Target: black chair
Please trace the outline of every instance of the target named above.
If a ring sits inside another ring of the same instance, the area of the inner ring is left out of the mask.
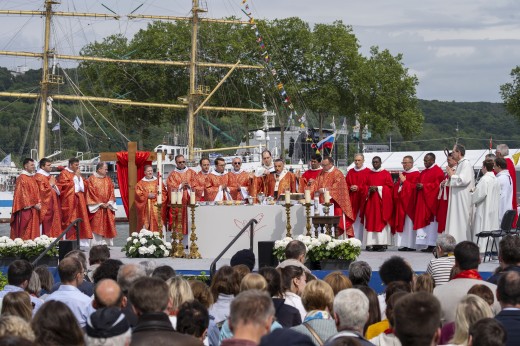
[[[483,262],[486,262],[486,257],[489,256],[489,262],[492,258],[492,253],[494,249],[498,253],[497,239],[511,233],[516,212],[515,210],[507,210],[504,215],[499,230],[483,231],[476,234],[477,240],[477,245],[479,244],[480,238],[487,238],[486,247],[484,255]],[[489,243],[491,237],[492,241],[491,248],[488,253]]]

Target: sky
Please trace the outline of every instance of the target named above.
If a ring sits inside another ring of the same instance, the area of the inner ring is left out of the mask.
[[[367,56],[371,46],[387,49],[394,55],[402,53],[405,67],[419,78],[417,96],[422,99],[448,101],[478,101],[501,102],[499,91],[500,85],[511,81],[510,71],[520,63],[520,0],[493,0],[363,0],[247,0],[253,17],[267,19],[299,17],[312,25],[342,20],[344,24],[352,26],[361,46],[361,53]],[[60,53],[77,55],[79,49],[87,43],[115,33],[121,33],[130,37],[138,30],[146,26],[146,21],[83,19],[59,19],[53,26],[54,35],[61,38],[55,44]],[[62,0],[56,11],[73,11],[110,13],[103,5],[123,16],[135,10],[140,14],[153,14],[189,16],[191,7],[191,0]],[[17,16],[10,17],[1,15],[0,20],[0,50],[42,51],[43,21],[40,17]],[[201,5],[208,9],[208,17],[215,18],[234,15],[245,20],[245,15],[241,12],[243,0],[200,0]],[[0,10],[42,10],[44,0],[0,0]],[[0,65],[13,69],[21,65],[39,69],[39,61],[30,58],[0,57]]]

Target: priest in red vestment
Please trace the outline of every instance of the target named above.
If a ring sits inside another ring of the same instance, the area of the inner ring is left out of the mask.
[[[62,170],[57,180],[57,185],[60,192],[60,200],[62,211],[62,229],[65,230],[68,225],[78,218],[83,220],[80,225],[80,246],[90,246],[90,240],[92,237],[92,232],[89,220],[86,201],[87,181],[81,175],[79,167],[79,159],[75,158],[70,158],[68,167]],[[75,227],[72,227],[66,235],[67,239],[76,239]]]
[[[440,184],[444,178],[444,174],[441,168],[435,164],[436,156],[431,152],[424,155],[424,163],[425,169],[421,172],[418,180],[416,186],[417,193],[415,206],[414,225],[413,229],[416,231],[416,245],[421,246],[427,245],[427,248],[420,251],[424,252],[432,252],[435,247],[438,234],[438,223],[436,218],[438,207],[438,199]]]
[[[25,240],[34,239],[40,235],[40,215],[41,203],[38,185],[34,177],[35,173],[35,164],[34,160],[30,158],[26,158],[23,162],[23,169],[16,181],[13,199],[13,204],[10,223],[11,225],[10,237],[13,239],[18,238]]]
[[[416,243],[416,234],[413,230],[413,223],[415,212],[416,184],[419,178],[420,174],[419,170],[413,166],[414,161],[412,156],[407,155],[402,160],[403,171],[399,173],[399,177],[394,186],[394,214],[393,231],[396,235],[396,245],[400,247],[398,251],[416,251],[415,247]]]
[[[344,176],[341,171],[334,166],[334,160],[330,157],[324,157],[321,162],[322,170],[312,186],[311,193],[312,196],[316,192],[320,192],[320,203],[324,203],[324,192],[329,191],[331,197],[331,201],[334,205],[334,216],[340,216],[336,237],[345,233],[347,237],[354,237],[354,232],[352,226],[354,221],[354,217],[351,205],[348,191]]]
[[[312,154],[310,162],[310,168],[303,173],[300,178],[300,172],[298,171],[296,175],[298,182],[298,193],[304,193],[306,189],[310,188],[313,182],[316,180],[317,176],[321,173],[322,169],[321,164],[322,159],[321,155],[317,154]]]
[[[443,233],[446,227],[448,206],[449,198],[450,194],[449,179],[450,179],[447,173],[445,173],[444,178],[440,185],[440,189],[438,197],[438,206],[437,213],[438,231],[437,229],[438,234]],[[449,153],[447,159],[448,167],[455,169],[457,165],[457,161],[453,158],[451,153]]]
[[[183,233],[187,235],[187,206],[190,201],[190,194],[193,189],[193,183],[196,175],[195,171],[186,167],[186,161],[183,155],[178,154],[175,158],[176,167],[174,169],[170,174],[167,180],[168,196],[170,197],[172,192],[176,192],[178,191],[182,192],[182,221],[181,219],[182,225]],[[176,224],[178,216],[178,212],[172,208],[170,208],[169,215],[169,230],[171,230],[174,224]]]
[[[38,184],[42,206],[40,210],[40,219],[42,231],[42,234],[52,237],[57,237],[62,233],[61,222],[61,209],[59,201],[59,191],[56,182],[56,178],[50,174],[51,170],[51,160],[44,158],[39,161],[39,168],[35,175],[35,179]]]
[[[225,171],[226,161],[221,157],[217,157],[214,162],[214,170],[209,173],[206,180],[206,199],[209,201],[217,201],[232,200],[230,192],[230,186],[229,175]]]
[[[366,192],[366,181],[371,170],[364,165],[364,155],[359,153],[354,155],[354,167],[348,171],[345,178],[348,190],[354,218],[355,220],[353,226],[355,238],[362,240],[363,238],[363,226],[361,216],[362,212],[362,208],[366,199],[365,190]]]
[[[196,201],[207,201],[206,194],[206,184],[210,171],[210,160],[207,158],[200,158],[199,164],[201,169],[196,175],[193,182],[193,188],[196,194]]]
[[[367,245],[367,251],[386,251],[388,245],[392,245],[391,232],[391,227],[393,212],[393,182],[390,173],[381,167],[381,158],[375,155],[372,160],[373,167],[367,177],[366,190],[367,197],[363,211],[362,217],[364,222],[363,244]]]
[[[248,173],[242,169],[242,161],[240,157],[235,157],[232,162],[233,170],[227,174],[229,174],[230,193],[233,200],[247,200],[254,177],[254,173]]]
[[[296,192],[296,179],[295,175],[291,172],[285,170],[285,165],[282,159],[275,159],[274,165],[275,171],[267,176],[265,190],[261,191],[267,196],[271,196],[277,199],[287,191],[292,193]]]
[[[255,179],[255,183],[251,186],[250,191],[250,195],[256,197],[257,194],[261,192],[264,193],[267,189],[267,181],[269,174],[274,173],[275,170],[271,152],[267,149],[262,152],[262,165],[254,170]]]
[[[90,216],[90,222],[95,242],[91,245],[105,245],[113,246],[113,240],[117,235],[115,220],[115,212],[117,208],[113,181],[107,174],[109,168],[105,162],[99,162],[96,166],[96,172],[88,178],[87,197],[86,199]]]
[[[516,171],[514,163],[510,158],[506,158],[509,154],[509,147],[505,144],[498,144],[497,147],[495,154],[496,154],[496,157],[500,157],[505,159],[507,164],[507,168],[511,177],[513,188],[512,205],[511,209],[517,211],[517,190]],[[513,228],[517,227],[518,213],[515,217],[513,224]]]
[[[158,226],[158,217],[156,205],[157,201],[159,184],[158,183],[158,178],[153,175],[153,168],[150,164],[143,167],[145,176],[136,184],[135,191],[135,204],[137,212],[137,229],[140,230],[143,228],[153,232],[159,232],[161,231]],[[167,200],[167,191],[165,185],[162,183],[162,211],[166,210]],[[161,215],[162,218],[165,216],[164,212]],[[162,219],[163,224],[165,223],[165,219]]]

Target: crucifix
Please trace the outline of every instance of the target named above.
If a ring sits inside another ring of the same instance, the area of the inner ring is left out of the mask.
[[[135,187],[137,183],[137,168],[135,160],[136,156],[137,148],[137,142],[128,142],[128,186],[119,186],[120,190],[126,188],[128,189],[128,199],[129,213],[128,217],[129,227],[129,236],[133,232],[137,232],[137,213],[135,207]],[[117,161],[117,153],[113,152],[101,152],[100,155],[100,161]],[[157,158],[157,153],[153,152],[149,152],[148,161],[155,161]]]

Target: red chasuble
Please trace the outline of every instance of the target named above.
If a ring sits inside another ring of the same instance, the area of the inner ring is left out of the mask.
[[[150,180],[144,178],[136,184],[135,191],[135,204],[137,212],[137,229],[140,230],[144,228],[153,232],[160,231],[158,225],[158,217],[156,209],[158,186],[158,182],[157,178]],[[167,202],[167,192],[166,187],[162,185],[163,189],[162,202],[162,208],[165,209]],[[156,198],[148,198],[149,193],[155,194]],[[160,216],[163,217],[164,213]]]
[[[331,201],[334,205],[334,216],[340,216],[340,222],[338,226],[338,235],[342,235],[344,231],[348,237],[354,237],[354,232],[352,226],[354,222],[354,216],[353,214],[348,191],[344,176],[339,169],[333,167],[332,171],[327,172],[323,170],[318,176],[311,191],[312,196],[318,189],[325,188],[330,192],[331,197]],[[320,202],[323,203],[323,195],[320,195]]]
[[[356,168],[352,168],[352,169],[348,171],[345,178],[349,194],[353,212],[354,219],[355,219],[363,206],[366,199],[366,194],[365,196],[366,188],[367,178],[371,170],[368,168],[363,168],[357,171]],[[352,185],[356,185],[359,189],[356,191],[351,191],[350,188]]]
[[[251,184],[251,181],[249,177],[249,173],[241,170],[238,172],[233,171],[228,173],[231,195],[234,200],[244,200],[243,196],[241,192],[241,187],[245,187],[249,192]]]
[[[209,172],[205,174],[201,171],[200,171],[195,175],[193,183],[193,188],[196,194],[196,200],[199,201],[203,201],[207,200],[207,196],[205,199],[206,192],[205,194],[206,184],[207,178],[209,174]]]
[[[11,227],[10,237],[13,239],[18,238],[25,240],[34,239],[40,235],[40,224],[39,211],[33,207],[40,202],[39,191],[38,185],[33,175],[26,174],[25,171],[17,178],[14,192],[12,212],[10,221]]]
[[[206,191],[205,200],[210,201],[214,201],[217,196],[219,192],[219,187],[223,185],[230,186],[229,175],[227,172],[222,174],[217,172],[212,172],[207,175],[206,182]],[[223,192],[221,200],[229,200],[227,193]]]
[[[438,233],[441,233],[445,231],[446,224],[447,218],[448,205],[450,193],[449,182],[449,178],[447,174],[444,175],[444,180],[446,180],[446,184],[444,188],[440,188],[438,199],[438,206],[436,215],[438,224]]]
[[[312,178],[312,180],[316,180],[318,176],[321,172],[323,168],[319,168],[314,170],[312,169],[306,170],[302,175],[299,182],[298,191],[300,193],[304,193],[306,188],[307,188],[307,184]]]
[[[95,174],[89,177],[88,181],[87,196],[86,200],[88,206],[90,206],[112,202],[115,204],[116,199],[114,192],[114,185],[110,177],[107,176],[103,177]],[[92,213],[90,213],[90,223],[93,232],[105,238],[115,238],[117,234],[115,223],[115,211],[110,208],[102,208],[100,207]]]
[[[62,222],[61,226],[63,230],[73,221],[80,217],[83,221],[80,225],[80,239],[92,239],[92,232],[89,220],[89,216],[87,211],[87,207],[85,193],[80,191],[76,193],[74,181],[75,174],[63,168],[57,180],[57,185],[60,191],[60,199],[62,211]],[[67,234],[67,239],[76,239],[75,227],[72,227]],[[82,178],[84,185],[84,190],[87,191],[87,181]]]
[[[444,174],[441,168],[435,164],[429,168],[422,171],[418,180],[417,183],[421,183],[423,186],[422,190],[417,190],[414,221],[414,225],[413,229],[415,230],[423,228],[429,225],[437,214],[438,206],[438,197],[440,184],[444,178]]]
[[[196,173],[192,169],[186,168],[181,171],[174,169],[170,174],[167,180],[168,196],[168,202],[172,191],[178,191],[179,187],[182,182],[187,182],[193,189],[193,184],[195,179]],[[186,189],[183,190],[182,203],[184,206],[182,210],[182,217],[183,233],[187,235],[187,206],[190,201],[190,196],[189,194],[190,190]],[[177,219],[178,215],[177,211],[172,208],[170,208],[168,213],[169,215],[169,221],[168,223],[170,231],[172,226]]]
[[[51,186],[49,182],[50,177],[40,173],[36,173],[34,177],[38,185],[39,189],[41,203],[42,203],[40,211],[40,219],[42,226],[42,234],[52,237],[56,237],[60,235],[62,231],[61,224],[61,211],[58,194]]]
[[[285,174],[281,173],[278,178],[276,173],[268,174],[266,181],[265,190],[261,191],[267,196],[275,197],[274,196],[276,184],[278,180],[278,197],[283,194],[288,190],[292,193],[296,192],[296,179],[293,173],[285,170]]]
[[[507,168],[510,174],[512,181],[513,188],[512,205],[512,209],[516,211],[517,211],[517,192],[516,173],[515,166],[513,162],[510,158],[506,158]],[[513,224],[513,228],[516,228],[516,226],[518,218],[518,214],[516,214],[515,217]]]
[[[365,191],[367,197],[363,212],[363,216],[365,228],[368,232],[382,232],[386,225],[392,223],[393,202],[392,198],[393,194],[393,183],[392,178],[389,172],[383,169],[378,172],[371,170],[367,178],[367,183]],[[369,186],[377,186],[382,187],[382,197],[380,197],[378,190],[369,194],[368,193]]]
[[[407,178],[403,183],[399,178],[394,186],[394,219],[392,233],[398,232],[402,234],[406,217],[407,215],[413,222],[415,211],[416,185],[421,173],[415,168],[413,168],[408,171],[403,171],[402,174]]]

